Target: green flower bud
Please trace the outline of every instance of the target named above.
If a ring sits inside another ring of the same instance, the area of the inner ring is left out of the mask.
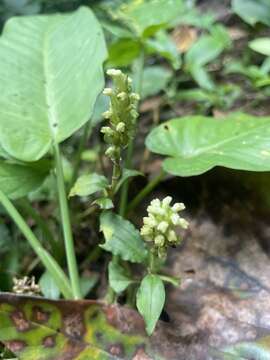
[[[116,131],[122,133],[124,132],[126,127],[124,122],[120,122],[116,127]]]

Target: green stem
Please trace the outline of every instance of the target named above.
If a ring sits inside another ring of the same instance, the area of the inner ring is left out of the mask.
[[[158,176],[154,177],[136,196],[131,202],[129,206],[128,205],[127,213],[128,213],[135,209],[142,200],[150,193],[151,193],[154,188],[161,182],[165,175],[165,173],[162,169]]]
[[[71,227],[68,204],[67,199],[64,179],[63,172],[62,160],[58,144],[54,144],[54,149],[56,168],[56,172],[57,184],[61,217],[62,226],[64,237],[66,254],[69,273],[74,298],[78,299],[82,298],[79,279],[79,274],[76,260],[74,242]]]
[[[113,166],[113,171],[111,185],[111,195],[113,198],[117,185],[118,181],[121,175],[121,167],[119,162],[115,162]]]
[[[143,73],[145,57],[144,49],[142,48],[140,56],[137,60],[138,61],[134,64],[136,79],[135,85],[136,84],[135,92],[137,92],[140,96],[142,91],[143,77]],[[129,181],[127,180],[123,185],[121,191],[120,200],[119,215],[124,216],[126,212],[127,201],[128,199]],[[135,141],[131,140],[128,147],[127,153],[127,157],[125,163],[125,168],[131,168],[132,159],[134,147],[134,142]]]
[[[40,228],[46,240],[50,245],[51,250],[53,254],[54,254],[56,259],[61,260],[63,254],[61,248],[60,243],[55,240],[53,235],[46,222],[38,213],[30,203],[28,199],[24,198],[25,199],[19,199],[18,202],[19,207],[27,214],[27,216],[31,217]]]
[[[31,246],[43,264],[45,268],[49,271],[55,282],[63,294],[65,298],[72,298],[72,293],[71,288],[68,280],[65,274],[53,257],[43,248],[40,242],[27,224],[14,206],[5,194],[0,190],[0,201],[3,206],[16,224]]]

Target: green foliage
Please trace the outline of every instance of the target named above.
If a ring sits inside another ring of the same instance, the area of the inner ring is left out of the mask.
[[[128,286],[134,282],[127,274],[127,273],[126,269],[121,266],[117,261],[111,261],[108,268],[109,276],[109,283],[111,287],[116,293],[120,293],[124,291]]]
[[[149,67],[144,68],[142,84],[142,89],[141,94],[142,98],[144,98],[158,94],[160,91],[165,90],[168,83],[171,80],[172,76],[172,71],[169,70],[164,67],[160,66],[153,66]]]
[[[265,37],[263,38],[258,38],[254,40],[249,43],[249,47],[253,50],[267,56],[270,56],[270,38]]]
[[[198,84],[203,88],[210,90],[214,89],[214,84],[211,79],[205,68],[208,63],[216,59],[221,53],[225,49],[230,46],[230,39],[226,29],[220,25],[216,25],[211,28],[211,33],[209,34],[202,35],[199,39],[188,51],[185,56],[185,64],[187,71],[189,71]]]
[[[100,175],[96,173],[89,173],[91,174],[86,174],[82,175],[79,177],[74,185],[71,190],[69,196],[76,196],[74,195],[83,196],[88,196],[93,194],[104,190],[108,187],[109,183],[106,177],[102,175]]]
[[[30,192],[36,190],[43,182],[49,171],[49,167],[47,163],[42,161],[28,165],[24,164],[18,164],[6,161],[0,161],[0,188],[6,195],[12,199],[16,199],[25,196]]]
[[[270,26],[270,4],[268,0],[232,0],[232,8],[234,12],[244,20],[244,21],[253,26],[257,23],[259,22],[264,24]]]
[[[163,168],[168,172],[180,176],[190,176],[202,174],[216,166],[222,166],[235,169],[254,171],[270,171],[270,165],[269,137],[270,131],[270,117],[254,117],[250,115],[235,113],[222,120],[217,120],[213,118],[200,116],[193,116],[171,120],[154,129],[149,135],[146,141],[147,147],[153,152],[169,156],[163,163]]]
[[[124,219],[120,216],[108,211],[101,213],[100,222],[100,230],[102,231],[105,238],[105,242],[101,247],[106,250],[118,256],[118,255],[124,260],[133,262],[137,263],[141,263],[145,261],[147,256],[147,250],[138,230],[134,226],[132,223]]]
[[[141,283],[137,293],[137,307],[140,313],[143,317],[145,321],[147,334],[150,335],[153,333],[154,329],[162,311],[165,301],[165,292],[164,285],[162,281],[158,275],[149,274],[145,276]]]
[[[144,174],[139,171],[130,169],[126,169],[124,168],[122,172],[121,178],[119,180],[116,186],[115,191],[116,192],[118,192],[121,187],[128,179],[138,176],[144,176],[142,175]]]
[[[138,37],[143,37],[145,38],[151,36],[160,29],[169,25],[177,16],[179,12],[183,7],[183,0],[151,0],[149,1],[132,1],[128,4],[121,7],[119,14],[125,23],[135,32]]]
[[[60,297],[60,291],[53,278],[49,272],[47,271],[45,272],[44,272],[39,281],[39,285],[42,293],[46,298],[51,299],[59,299]]]
[[[72,15],[12,18],[6,25],[0,40],[0,76],[4,90],[0,95],[0,140],[3,147],[7,152],[16,158],[27,161],[33,161],[42,157],[49,149],[54,142],[60,142],[66,139],[88,120],[92,112],[97,97],[103,86],[102,64],[106,56],[106,50],[100,26],[92,12],[86,8],[81,8]],[[20,55],[23,47],[24,56]]]

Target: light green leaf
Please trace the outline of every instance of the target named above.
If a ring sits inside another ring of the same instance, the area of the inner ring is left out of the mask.
[[[45,297],[49,299],[59,299],[60,297],[60,291],[54,280],[51,275],[47,270],[46,272],[44,272],[39,281],[39,285],[44,296]]]
[[[249,43],[249,47],[253,50],[267,56],[270,56],[270,38],[264,37],[262,38],[258,38],[250,42]]]
[[[15,158],[26,161],[33,161],[42,157],[48,150],[54,142],[61,142],[70,136],[88,120],[92,113],[96,99],[103,87],[104,83],[102,64],[106,56],[105,43],[100,25],[89,8],[82,7],[74,13],[67,15],[33,16],[12,18],[6,24],[0,40],[0,74],[2,89],[0,96],[0,141],[5,151]]]
[[[144,98],[158,94],[160,91],[165,90],[166,86],[172,77],[172,71],[169,70],[161,66],[152,66],[150,67],[146,67],[143,72],[142,95],[141,93],[142,98]]]
[[[71,190],[69,196],[76,196],[74,195],[83,196],[88,196],[96,192],[104,190],[109,184],[109,183],[106,177],[102,175],[100,175],[96,173],[93,173],[89,174],[85,174],[79,177],[74,185]]]
[[[258,21],[266,25],[270,26],[270,4],[269,0],[232,0],[232,8],[235,13],[239,16],[246,22],[251,25],[255,25]]]
[[[140,54],[141,48],[141,46],[138,40],[134,39],[126,38],[122,38],[114,43],[110,46],[109,51],[108,65],[111,67],[116,67],[127,66],[131,64]]]
[[[165,300],[165,292],[164,285],[162,281],[158,275],[148,274],[150,275],[145,276],[141,283],[140,287],[137,293],[137,307],[140,313],[143,317],[146,324],[146,330],[148,335],[152,334],[154,330],[161,313],[164,306]]]
[[[41,166],[34,163],[30,166],[6,162],[7,161],[0,161],[0,188],[8,197],[12,199],[16,199],[24,196],[40,187],[48,174],[49,169],[47,165],[42,162],[43,165]]]
[[[224,49],[230,46],[230,39],[228,33],[224,27],[220,25],[216,25],[211,28],[211,34],[202,35],[197,42],[196,41],[187,52],[185,56],[186,69],[190,72],[193,77],[201,87],[210,90],[214,89],[214,85],[204,66],[218,57]]]
[[[127,180],[132,177],[139,176],[143,176],[143,173],[139,171],[135,170],[129,169],[124,168],[122,174],[122,175],[116,187],[115,193],[116,192],[118,192],[120,188],[125,182]]]
[[[116,262],[112,261],[109,264],[109,269],[108,267],[109,275],[109,283],[111,287],[116,293],[120,293],[124,291],[133,281],[130,277],[126,275],[126,270]]]
[[[134,29],[139,37],[147,37],[151,36],[161,28],[166,26],[177,17],[184,5],[182,0],[149,0],[147,1],[133,1],[129,4],[121,7],[122,17],[129,26]]]
[[[179,69],[181,65],[181,56],[175,44],[172,40],[172,39],[167,33],[167,32],[161,30],[154,36],[156,37],[146,40],[146,44],[148,52],[153,53],[160,55],[166,59],[170,62],[174,69]]]
[[[100,221],[100,229],[103,233],[105,238],[105,243],[101,247],[106,250],[113,253],[114,255],[118,255],[124,260],[133,262],[138,263],[144,262],[147,256],[147,252],[146,247],[141,237],[139,232],[132,223],[126,220],[110,211],[106,211],[101,214]]]
[[[202,174],[216,166],[222,166],[234,169],[253,171],[270,171],[270,117],[255,117],[247,114],[239,113],[233,113],[225,119],[217,119],[209,117],[195,116],[174,119],[164,123],[152,131],[149,135],[146,141],[147,147],[153,152],[169,156],[163,163],[163,168],[169,173],[180,176],[190,176]]]
[[[99,198],[95,200],[92,204],[94,205],[98,205],[101,209],[106,210],[112,209],[114,207],[113,203],[111,199],[106,197],[101,197],[103,198]]]

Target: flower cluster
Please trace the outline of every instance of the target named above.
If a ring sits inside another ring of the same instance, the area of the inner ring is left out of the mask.
[[[131,86],[132,80],[120,70],[111,69],[106,72],[112,79],[114,88],[104,88],[103,94],[110,97],[110,109],[103,114],[104,118],[109,120],[109,126],[105,126],[101,128],[101,132],[104,133],[104,141],[110,145],[105,154],[114,162],[120,161],[121,155],[121,149],[125,148],[134,136],[136,125],[136,121],[138,116],[137,107],[139,99],[139,95],[133,92]]]
[[[13,292],[17,294],[37,295],[41,293],[40,287],[39,286],[35,281],[35,277],[32,277],[30,278],[26,276],[21,279],[13,278],[13,284],[14,282],[13,288]]]
[[[177,226],[187,230],[188,223],[185,219],[180,217],[178,213],[185,208],[184,203],[176,203],[172,206],[170,206],[172,199],[169,195],[161,201],[158,199],[153,200],[147,208],[148,216],[143,218],[143,225],[141,229],[141,234],[146,242],[153,242],[154,247],[157,251],[159,257],[165,257],[168,246],[173,246],[179,244],[181,239],[177,236],[175,230]]]

